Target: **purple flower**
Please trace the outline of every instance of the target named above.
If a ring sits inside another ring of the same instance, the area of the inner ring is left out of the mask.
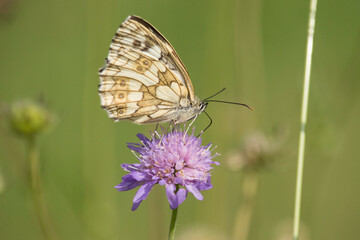
[[[120,191],[125,191],[130,190],[138,186],[142,186],[138,190],[133,200],[132,211],[136,210],[144,199],[146,199],[153,186],[156,184],[165,185],[166,193],[171,209],[175,209],[186,199],[188,191],[194,195],[197,200],[204,200],[200,191],[207,190],[212,188],[210,170],[212,169],[211,164],[220,164],[211,160],[219,154],[211,154],[211,144],[202,147],[200,137],[195,137],[193,132],[190,136],[181,130],[175,130],[160,136],[156,131],[151,140],[141,134],[137,135],[142,144],[132,143],[128,143],[128,148],[134,151],[140,163],[130,164],[122,164],[123,169],[130,172],[122,178],[122,182],[115,187]]]

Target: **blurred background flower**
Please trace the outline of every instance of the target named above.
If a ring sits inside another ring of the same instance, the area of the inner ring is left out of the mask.
[[[241,192],[241,197],[238,201],[237,209],[233,226],[233,233],[232,240],[247,240],[249,235],[252,220],[253,210],[255,206],[255,201],[258,189],[259,181],[259,174],[265,169],[267,169],[273,165],[273,163],[280,154],[285,137],[285,131],[278,131],[272,136],[267,136],[261,131],[254,131],[244,137],[238,149],[231,150],[226,159],[228,167],[231,171],[240,172],[242,176],[241,188],[234,188]]]
[[[26,157],[23,157],[27,160],[25,164],[26,186],[29,190],[33,205],[34,211],[38,220],[39,228],[42,232],[44,239],[49,240],[56,240],[56,235],[50,219],[43,191],[43,186],[41,178],[40,163],[38,141],[38,135],[53,127],[55,123],[55,115],[48,110],[42,103],[31,100],[19,100],[7,106],[4,106],[4,110],[2,114],[7,122],[10,129],[25,140],[26,150]],[[0,178],[0,188],[2,182]]]
[[[15,12],[15,8],[18,2],[18,0],[0,0],[0,19],[3,20],[9,20],[8,17],[9,19],[14,12]]]
[[[259,171],[263,168],[264,169],[270,167],[273,162],[283,151],[282,146],[286,137],[285,132],[284,130],[272,136],[266,136],[263,132],[259,131],[254,131],[244,136],[242,141],[239,145],[240,147],[229,151],[226,159],[228,168],[232,171],[246,170],[250,170]]]
[[[10,126],[15,133],[21,136],[28,137],[33,137],[38,134],[46,131],[50,129],[54,126],[56,122],[56,118],[54,114],[49,111],[42,103],[27,99],[29,100],[19,100],[13,103],[6,108],[5,116],[8,121]]]

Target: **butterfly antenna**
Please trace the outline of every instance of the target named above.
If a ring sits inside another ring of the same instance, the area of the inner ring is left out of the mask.
[[[223,88],[223,89],[211,96],[207,98],[203,99],[203,101],[205,101],[221,93],[227,89],[225,88]]]
[[[217,102],[231,104],[244,106],[250,109],[250,110],[254,110],[254,109],[246,104],[234,102],[223,101],[219,100],[208,100],[205,102]]]

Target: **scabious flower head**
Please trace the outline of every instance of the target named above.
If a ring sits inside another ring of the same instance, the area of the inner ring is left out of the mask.
[[[212,169],[211,164],[220,164],[211,160],[219,154],[212,154],[211,144],[204,146],[201,143],[202,139],[199,137],[195,137],[193,132],[190,136],[181,130],[176,130],[159,135],[156,131],[150,139],[141,134],[137,135],[142,144],[132,143],[128,144],[128,148],[134,151],[140,163],[130,164],[122,164],[122,168],[130,173],[124,176],[121,183],[115,187],[120,191],[125,191],[130,190],[138,186],[141,186],[134,197],[132,211],[136,210],[142,201],[145,200],[154,185],[157,184],[164,185],[166,189],[166,193],[171,209],[176,209],[186,198],[188,192],[192,193],[197,200],[204,200],[200,191],[207,190],[212,188],[210,170]]]

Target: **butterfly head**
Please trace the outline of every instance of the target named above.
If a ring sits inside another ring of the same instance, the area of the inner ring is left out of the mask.
[[[194,111],[199,114],[199,113],[203,112],[206,108],[208,104],[207,102],[201,100],[197,97],[195,95],[195,100],[192,107],[196,110]]]
[[[199,104],[200,112],[203,112],[206,108],[208,104],[207,102],[202,101],[201,100]]]

